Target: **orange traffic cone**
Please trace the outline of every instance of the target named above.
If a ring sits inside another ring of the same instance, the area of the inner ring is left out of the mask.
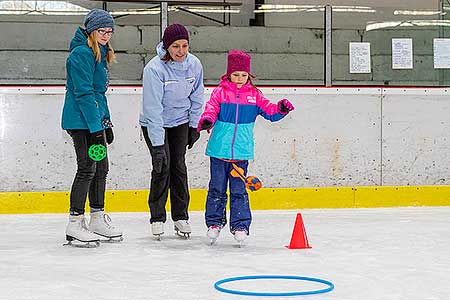
[[[289,249],[307,249],[312,247],[309,245],[306,233],[304,226],[302,217],[301,213],[298,213],[296,219],[291,239],[290,244],[289,246],[285,246]]]

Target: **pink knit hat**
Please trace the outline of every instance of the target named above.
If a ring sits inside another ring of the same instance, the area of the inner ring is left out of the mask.
[[[250,73],[250,64],[251,56],[245,52],[240,50],[230,50],[228,53],[228,58],[227,73],[222,77],[227,77],[236,71],[247,72],[251,77],[255,78],[256,76]]]

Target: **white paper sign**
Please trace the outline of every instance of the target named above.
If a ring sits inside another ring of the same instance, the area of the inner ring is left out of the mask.
[[[392,69],[413,69],[413,46],[411,38],[392,38]]]
[[[350,60],[349,65],[350,69],[350,73],[371,73],[371,68],[370,47],[370,43],[360,42],[350,42],[349,45],[349,58]]]
[[[437,69],[445,69],[450,68],[450,39],[444,39],[436,38],[434,39],[433,39],[434,61],[434,68]]]

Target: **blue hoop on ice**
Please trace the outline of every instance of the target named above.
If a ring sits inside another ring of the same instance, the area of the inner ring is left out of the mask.
[[[238,295],[255,296],[291,296],[308,295],[326,293],[332,291],[334,288],[334,284],[329,281],[317,278],[296,276],[276,275],[256,275],[254,276],[244,276],[228,278],[217,281],[214,285],[215,289],[221,292]],[[230,289],[222,288],[224,287],[219,286],[224,283],[236,281],[252,280],[255,279],[279,279],[298,280],[316,282],[326,284],[327,288],[317,290],[294,292],[249,292]]]

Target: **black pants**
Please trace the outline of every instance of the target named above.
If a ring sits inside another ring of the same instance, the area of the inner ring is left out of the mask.
[[[188,220],[188,213],[189,197],[187,171],[185,160],[186,148],[188,140],[188,135],[189,127],[187,123],[174,127],[165,129],[165,149],[168,159],[168,164],[163,166],[162,170],[159,174],[153,169],[151,175],[151,179],[150,192],[148,201],[151,215],[150,223],[157,222],[166,222],[166,212],[165,208],[168,196],[169,188],[170,192],[171,216],[173,221],[184,220]],[[144,137],[153,159],[153,148],[146,127],[142,127]]]
[[[92,143],[90,139],[90,134],[88,130],[68,130],[69,135],[72,137],[77,159],[77,171],[72,185],[70,197],[70,213],[84,214],[84,209],[87,196],[89,192],[89,203],[91,208],[102,209],[104,208],[104,200],[107,172],[108,174],[108,158],[106,157],[102,160],[98,162],[93,161],[88,155],[88,148]]]

